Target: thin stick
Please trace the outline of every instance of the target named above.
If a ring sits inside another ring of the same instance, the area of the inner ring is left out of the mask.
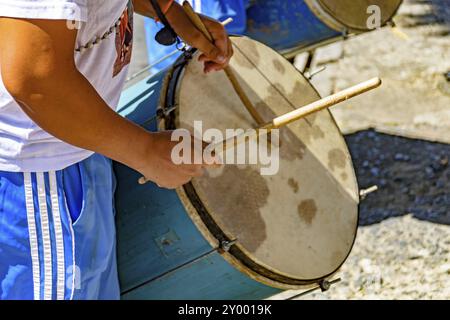
[[[374,78],[372,79],[361,83],[317,101],[294,110],[283,115],[275,118],[269,123],[252,132],[252,134],[245,133],[214,144],[211,148],[215,149],[217,155],[235,146],[252,138],[256,138],[272,130],[285,126],[290,123],[294,122],[314,113],[330,107],[371,90],[372,90],[380,86],[382,82],[380,78]]]
[[[257,111],[244,91],[238,81],[237,78],[230,67],[225,67],[224,71],[226,75],[238,96],[250,114],[259,126],[263,125],[265,123],[263,119]],[[193,23],[204,35],[211,42],[213,42],[213,39],[211,35],[197,13],[193,9],[189,2],[185,1],[183,3],[183,8],[185,12],[190,19]]]
[[[227,150],[251,139],[260,137],[261,135],[266,134],[272,130],[285,126],[290,123],[294,122],[314,113],[325,109],[379,87],[382,83],[381,78],[373,78],[373,79],[366,81],[312,103],[299,108],[283,115],[275,118],[269,123],[255,130],[250,135],[248,132],[208,146],[211,150],[215,150],[216,155],[221,155]],[[139,179],[139,184],[144,184],[148,181],[143,177]]]

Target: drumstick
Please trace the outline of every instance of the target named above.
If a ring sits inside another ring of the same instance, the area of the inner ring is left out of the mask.
[[[273,129],[280,128],[314,113],[330,107],[364,93],[379,87],[382,83],[381,78],[374,78],[344,90],[299,108],[275,118],[269,123],[257,129],[250,134],[246,133],[228,139],[215,144],[208,148],[216,149],[216,154],[224,152],[224,151],[252,138],[257,138],[263,134],[269,132]]]
[[[260,128],[269,130],[281,127],[314,113],[330,107],[344,101],[379,87],[382,83],[380,78],[376,77],[344,90],[297,109],[275,118],[269,123]]]
[[[229,149],[238,145],[243,142],[247,141],[252,138],[257,138],[263,134],[275,129],[285,126],[290,123],[294,122],[314,113],[325,109],[379,87],[382,83],[381,78],[374,78],[369,80],[314,102],[277,117],[267,124],[262,126],[254,131],[250,134],[246,133],[236,136],[208,146],[209,149],[214,150],[216,155],[219,155]],[[139,184],[145,184],[147,181],[145,177],[141,177],[139,180]]]
[[[246,108],[250,114],[259,126],[263,125],[265,122],[257,111],[244,91],[240,85],[235,75],[230,67],[225,67],[224,71],[235,91]],[[193,9],[188,1],[183,1],[183,8],[185,12],[189,18],[193,23],[203,34],[211,42],[213,42],[213,39],[211,35],[197,13]]]

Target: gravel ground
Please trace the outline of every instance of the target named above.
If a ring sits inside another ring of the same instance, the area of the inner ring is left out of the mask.
[[[305,299],[450,299],[450,231],[448,226],[418,220],[409,215],[396,218],[390,218],[370,227],[359,228],[358,234],[354,249],[339,273],[342,281],[325,293],[316,293],[305,297]]]
[[[450,0],[405,0],[395,20],[398,27],[396,32],[386,28],[351,39],[317,51],[313,59],[312,70],[326,64],[327,69],[313,78],[313,83],[322,95],[326,95],[372,77],[379,76],[384,80],[384,85],[377,91],[364,95],[333,110],[339,126],[345,133],[361,189],[377,184],[380,190],[370,195],[360,205],[360,226],[352,253],[337,275],[343,280],[324,293],[313,293],[299,299],[450,299],[450,138],[450,81],[445,75],[450,71]],[[287,299],[302,291],[285,292],[271,299]],[[401,135],[405,137],[393,136],[377,132]],[[429,141],[410,139],[404,137],[424,139]]]
[[[383,84],[380,88],[344,103],[331,109],[342,131],[347,134],[371,128],[381,132],[446,143],[450,143],[450,81],[446,76],[450,70],[450,0],[417,1],[405,0],[395,19],[398,28],[392,29],[388,27],[352,38],[347,41],[337,43],[329,47],[322,47],[315,52],[311,69],[316,70],[325,65],[327,69],[314,77],[312,82],[323,96],[379,75],[383,80]]]
[[[379,191],[371,194],[360,204],[360,224],[357,237],[352,253],[335,278],[339,277],[343,280],[325,293],[316,293],[305,296],[301,299],[450,299],[450,170],[450,145],[435,143],[392,136],[369,131],[364,131],[346,137],[354,163],[359,185],[363,188],[375,185],[379,185]],[[286,299],[302,291],[288,291],[274,297],[272,299]]]
[[[373,131],[364,131],[346,137],[350,150],[357,175],[358,181],[361,188],[366,188],[373,185],[378,185],[379,191],[368,196],[361,204],[360,225],[365,226],[377,223],[387,218],[401,216],[409,212],[417,219],[443,224],[450,225],[450,167],[449,163],[450,155],[450,145],[416,140],[377,133]]]

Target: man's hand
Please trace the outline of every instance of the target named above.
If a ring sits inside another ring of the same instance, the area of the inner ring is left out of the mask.
[[[203,36],[198,35],[196,30],[192,31],[192,36],[184,40],[190,45],[200,50],[202,53],[198,60],[204,62],[204,72],[208,73],[212,71],[218,71],[222,70],[228,65],[230,60],[233,55],[233,49],[232,44],[226,30],[222,24],[217,21],[203,15],[199,15],[214,40],[213,45]]]
[[[204,171],[203,169],[207,167],[215,167],[220,166],[220,159],[215,157],[204,159],[203,152],[208,144],[204,142],[196,144],[194,142],[194,137],[191,137],[190,159],[192,164],[175,164],[172,158],[172,149],[180,142],[171,141],[171,137],[172,131],[165,131],[152,134],[152,141],[148,147],[148,161],[144,162],[142,167],[136,169],[146,178],[144,179],[153,181],[160,187],[171,189],[179,187],[189,182],[192,178],[202,176]],[[195,154],[201,157],[203,163],[199,164],[194,164]],[[201,148],[196,149],[197,145]]]

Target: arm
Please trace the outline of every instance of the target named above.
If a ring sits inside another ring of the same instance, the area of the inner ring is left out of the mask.
[[[74,51],[76,31],[67,29],[65,21],[16,19],[0,18],[0,67],[2,79],[6,88],[28,116],[43,129],[58,138],[70,144],[102,154],[139,171],[146,177],[164,187],[176,187],[188,181],[194,176],[201,174],[201,166],[189,165],[174,166],[170,158],[170,153],[174,143],[170,141],[170,133],[152,134],[123,118],[110,109],[87,80],[77,69],[74,62]]]
[[[166,14],[167,19],[176,33],[188,44],[204,53],[200,57],[200,61],[205,62],[205,73],[212,71],[218,71],[224,69],[228,64],[233,54],[233,50],[231,42],[225,29],[219,22],[201,15],[201,18],[206,27],[210,31],[215,43],[211,43],[192,23],[189,18],[185,13],[181,5],[174,2]],[[156,15],[149,0],[133,0],[134,7],[136,12],[147,17],[154,18]],[[159,0],[161,7],[165,7],[169,0]]]

